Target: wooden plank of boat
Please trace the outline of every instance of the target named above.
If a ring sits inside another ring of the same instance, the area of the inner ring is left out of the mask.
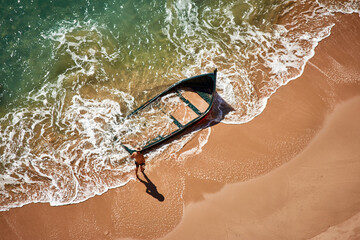
[[[207,116],[213,106],[216,90],[216,84],[217,68],[213,73],[209,73],[196,76],[182,80],[174,84],[164,91],[148,101],[128,115],[125,120],[129,126],[129,133],[126,134],[126,138],[121,141],[122,146],[131,154],[138,149],[144,151],[170,138],[203,119]]]

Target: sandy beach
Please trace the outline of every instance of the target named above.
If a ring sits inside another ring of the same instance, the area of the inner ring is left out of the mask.
[[[134,181],[78,204],[56,207],[43,203],[31,204],[0,213],[0,239],[170,239],[360,239],[360,56],[360,18],[358,14],[346,15],[339,14],[330,36],[318,44],[315,55],[307,64],[301,77],[280,88],[269,100],[264,112],[247,124],[235,125],[217,124],[198,133],[196,137],[179,152],[168,158],[150,162],[147,166],[146,177],[140,175],[144,182]],[[182,157],[189,150],[198,144],[198,138],[210,135],[208,141],[199,154]]]

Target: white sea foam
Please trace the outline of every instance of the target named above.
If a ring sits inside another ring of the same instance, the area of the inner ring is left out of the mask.
[[[325,8],[332,13],[340,13],[349,14],[358,13],[360,17],[360,1],[356,0],[338,1],[330,1],[316,0],[316,1],[321,7]]]
[[[180,160],[178,161],[183,161],[189,156],[193,156],[198,154],[202,152],[202,149],[208,141],[209,138],[211,133],[211,128],[206,128],[205,130],[201,131],[200,136],[198,136],[198,144],[196,147],[186,151],[180,154],[178,158]]]

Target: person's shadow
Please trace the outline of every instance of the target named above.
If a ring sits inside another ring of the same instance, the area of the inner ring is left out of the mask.
[[[143,171],[144,179],[145,177],[146,181],[143,180],[138,177],[139,181],[145,185],[146,187],[146,193],[147,193],[161,202],[165,200],[164,196],[157,191],[157,188],[147,176]]]

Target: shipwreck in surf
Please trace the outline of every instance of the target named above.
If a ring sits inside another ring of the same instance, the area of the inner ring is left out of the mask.
[[[130,154],[137,150],[144,151],[161,143],[184,131],[186,129],[207,117],[213,105],[216,91],[217,68],[213,73],[209,73],[196,76],[182,80],[174,84],[142,105],[125,117],[124,121],[128,127],[128,131],[124,138],[120,139],[121,144]]]

